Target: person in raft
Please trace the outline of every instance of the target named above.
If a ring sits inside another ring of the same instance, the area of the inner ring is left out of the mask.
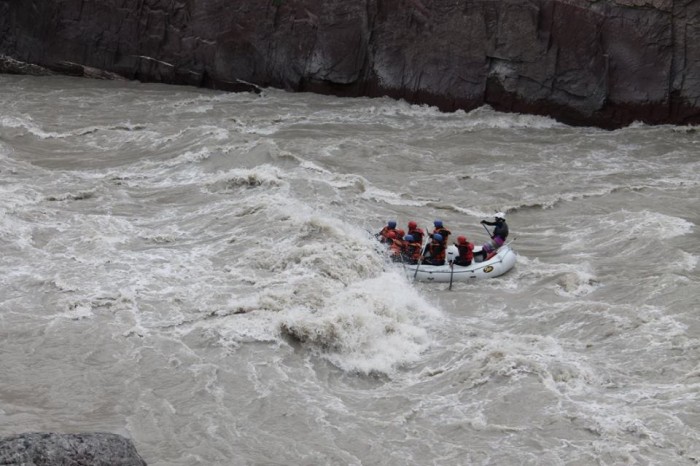
[[[418,242],[413,235],[407,234],[404,238],[404,259],[405,263],[410,264],[417,264],[420,258],[422,251],[422,242]]]
[[[495,228],[491,234],[491,240],[483,244],[482,249],[482,253],[485,260],[490,253],[495,251],[506,242],[509,231],[508,226],[505,220],[505,213],[499,212],[494,215],[494,222],[483,220],[479,223],[483,225],[494,226]]]
[[[412,236],[414,241],[419,243],[422,245],[423,241],[424,233],[422,229],[418,228],[416,221],[408,221],[408,235]]]
[[[391,238],[391,243],[387,242],[389,245],[389,252],[392,262],[403,262],[403,255],[405,247],[405,243],[404,239],[405,233],[402,229],[397,229],[396,232],[390,232]]]
[[[424,257],[423,263],[429,265],[444,265],[445,262],[446,250],[442,235],[438,233],[431,234],[431,242],[427,246],[427,250]]]
[[[457,236],[457,243],[454,243],[458,250],[459,254],[457,258],[455,258],[454,263],[456,265],[463,266],[467,266],[471,265],[473,258],[473,252],[474,244],[469,242],[465,236]]]
[[[393,220],[389,220],[379,233],[375,234],[375,236],[382,244],[387,242],[389,232],[396,232],[396,227],[397,223]]]
[[[444,248],[447,244],[448,238],[451,233],[448,229],[444,227],[442,220],[438,219],[434,221],[434,229],[430,237],[434,237],[434,235],[439,234],[442,239],[441,241]]]

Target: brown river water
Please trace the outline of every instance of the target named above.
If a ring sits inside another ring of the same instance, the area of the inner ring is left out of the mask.
[[[498,113],[488,108],[447,114],[433,108],[385,99],[349,99],[266,90],[261,95],[221,93],[190,88],[58,78],[0,76],[0,436],[32,431],[110,431],[130,437],[149,465],[694,465],[700,462],[700,137],[697,127],[635,125],[615,131],[570,127],[542,117]],[[481,244],[488,237],[479,222],[498,211],[506,212],[518,263],[504,277],[454,284],[414,283],[378,252],[372,234],[393,218],[402,226],[414,219],[425,229],[438,217],[455,233]]]

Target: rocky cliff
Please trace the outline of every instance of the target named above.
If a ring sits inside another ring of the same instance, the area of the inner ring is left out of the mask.
[[[7,60],[60,72],[183,84],[235,90],[255,85],[349,96],[389,96],[438,106],[443,110],[470,109],[487,103],[499,110],[550,115],[567,123],[617,127],[636,120],[652,123],[700,123],[700,0],[689,0],[161,0],[0,0],[0,55],[5,55],[5,71],[17,70]]]

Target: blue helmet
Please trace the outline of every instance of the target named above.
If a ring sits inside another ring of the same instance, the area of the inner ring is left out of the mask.
[[[439,228],[443,226],[443,221],[438,219],[434,221],[434,226]]]
[[[404,238],[405,241],[412,242],[414,241],[414,239],[413,235],[406,235]]]
[[[437,233],[433,235],[433,239],[436,241],[441,242],[443,241],[443,238],[441,234]]]
[[[392,220],[389,220],[387,224],[389,228],[395,228],[397,224],[396,221]]]

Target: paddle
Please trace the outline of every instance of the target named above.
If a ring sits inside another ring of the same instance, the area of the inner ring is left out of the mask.
[[[421,254],[418,260],[414,274],[413,280],[415,281],[421,264],[425,253],[426,248],[427,250],[427,245],[423,248],[422,249]]]
[[[405,263],[403,255],[402,254],[400,256],[399,255],[402,266],[403,270],[404,270],[404,275],[406,272],[406,263]]]
[[[429,244],[429,240],[425,245],[426,246],[422,246],[421,253],[414,274],[413,280],[415,281],[421,264],[424,256]],[[425,240],[428,235],[427,232],[422,239]]]
[[[406,272],[406,265],[405,261],[404,254],[403,250],[399,252],[399,255],[398,255],[404,271],[405,274]]]
[[[454,262],[452,261],[450,261],[450,270],[451,268],[450,277],[449,288],[447,289],[451,290],[452,288],[453,278],[454,266]]]
[[[486,231],[490,239],[494,237],[491,234],[491,233],[483,222],[483,220],[481,224]],[[481,249],[480,254],[482,254],[483,259],[481,260],[485,261],[487,255],[482,246],[482,251]]]

